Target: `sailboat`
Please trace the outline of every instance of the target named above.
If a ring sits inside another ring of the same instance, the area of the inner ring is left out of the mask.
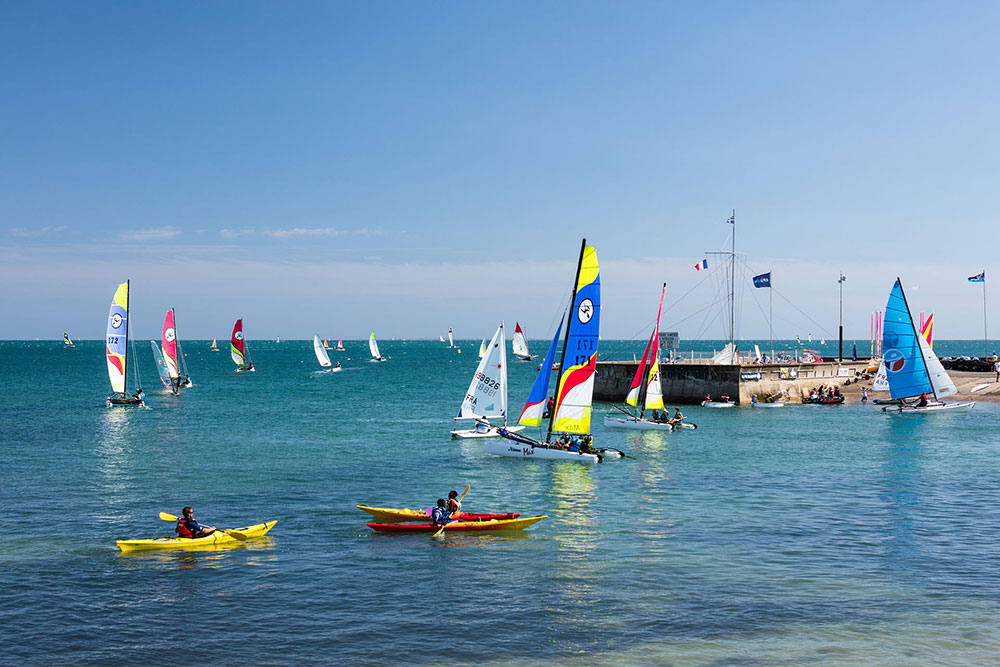
[[[957,389],[923,335],[919,334],[913,320],[898,277],[889,295],[884,318],[882,343],[883,357],[892,404],[883,406],[883,411],[904,414],[926,414],[947,411],[966,411],[974,407],[975,402],[944,403],[938,399],[957,393]],[[920,397],[930,394],[926,401]]]
[[[536,355],[531,355],[529,351],[523,331],[517,322],[512,343],[514,355],[521,361],[531,361],[538,356]]]
[[[595,463],[607,456],[622,457],[624,453],[609,448],[595,449],[590,446],[590,425],[600,323],[600,277],[596,249],[582,242],[570,310],[568,314],[559,378],[545,442],[503,429],[498,433],[510,442],[486,442],[484,452],[504,456],[531,459],[556,459]],[[547,392],[552,359],[558,337],[557,332],[519,420],[522,425],[540,425],[543,418],[541,411]],[[570,434],[581,436],[571,445],[565,442]],[[554,433],[561,435],[556,443],[552,442]]]
[[[160,380],[164,387],[173,391],[173,384],[165,361],[157,341],[151,339],[150,343],[153,356],[157,366],[157,370]]]
[[[673,424],[667,421],[657,421],[644,418],[644,411],[648,409],[657,410],[664,410],[659,371],[659,325],[666,285],[664,282],[655,326],[638,367],[625,400],[626,404],[634,407],[642,405],[637,415],[625,407],[614,406],[609,414],[605,416],[604,424],[609,427],[642,430],[652,430],[669,431],[673,430]]]
[[[217,346],[217,338],[213,337],[212,344],[210,350],[211,351],[219,351],[219,349]]]
[[[452,438],[474,438],[497,437],[501,427],[510,433],[522,430],[524,426],[507,426],[507,370],[504,325],[502,321],[487,346],[487,351],[482,357],[467,391],[455,420],[476,419],[476,427],[468,430],[455,430],[451,432]],[[489,423],[488,418],[503,419],[502,427],[493,426]]]
[[[369,340],[369,349],[372,357],[371,361],[376,362],[382,362],[388,360],[381,355],[379,349],[375,336],[374,331],[372,331]]]
[[[313,340],[314,352],[321,367],[329,367],[333,366],[328,354],[324,345],[316,333]],[[339,361],[335,367],[331,369],[334,371],[338,371],[342,368]]]
[[[444,337],[439,335],[439,341],[443,343],[446,342],[444,338]]]
[[[327,350],[332,349],[329,346],[326,338],[324,338],[322,342],[323,348],[325,350]]]
[[[162,333],[162,355],[171,380],[171,389],[177,395],[181,386],[188,387],[192,386],[186,367],[186,362],[183,357],[183,353],[176,335],[175,310],[170,308],[165,317]]]
[[[107,406],[144,406],[143,395],[137,361],[133,350],[133,363],[137,389],[133,394],[128,394],[127,387],[129,347],[128,322],[129,298],[129,281],[118,286],[110,308],[106,336],[106,354],[108,371],[113,393],[107,400]]]
[[[449,348],[455,348],[455,346],[453,340],[453,335],[452,328],[449,328],[448,335]]]
[[[231,358],[237,365],[237,372],[248,371],[255,371],[255,368],[250,359],[249,348],[245,339],[243,328],[242,317],[235,322],[231,338]]]
[[[478,356],[481,360],[483,358],[489,348],[488,338],[485,336],[481,343],[479,350]]]
[[[338,340],[337,345],[335,349],[338,351],[345,351],[345,349],[343,346],[342,338],[338,338]]]
[[[68,332],[64,332],[64,349],[72,348],[76,348],[74,344],[70,337],[68,336]]]

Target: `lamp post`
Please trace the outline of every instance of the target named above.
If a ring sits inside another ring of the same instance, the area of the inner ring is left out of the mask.
[[[839,361],[843,361],[843,284],[847,277],[840,273],[838,282],[840,286],[840,312],[839,335]]]

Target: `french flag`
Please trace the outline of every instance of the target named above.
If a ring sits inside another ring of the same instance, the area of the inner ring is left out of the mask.
[[[703,259],[703,260],[695,265],[696,270],[700,271],[700,270],[708,268],[708,264],[707,259]]]

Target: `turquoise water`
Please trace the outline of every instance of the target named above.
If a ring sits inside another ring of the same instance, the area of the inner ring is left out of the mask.
[[[868,406],[791,406],[778,410],[684,408],[700,429],[666,434],[607,431],[595,418],[596,443],[622,448],[634,458],[592,466],[498,458],[481,454],[482,442],[449,440],[452,418],[474,370],[478,341],[464,342],[462,355],[435,342],[381,342],[389,363],[368,363],[365,341],[349,342],[341,373],[318,372],[309,341],[251,342],[257,373],[235,374],[227,351],[211,353],[206,343],[187,342],[188,363],[195,386],[175,398],[160,389],[147,347],[139,345],[148,409],[106,409],[108,386],[101,342],[86,341],[69,351],[56,342],[0,342],[1,496],[7,535],[0,548],[0,663],[194,662],[206,653],[252,664],[494,662],[528,664],[872,663],[996,662],[1000,637],[995,621],[1000,598],[998,408],[980,403],[971,414],[892,418]],[[522,534],[420,536],[372,534],[355,504],[422,507],[469,483],[466,509],[550,516]],[[121,555],[115,539],[168,535],[173,526],[156,518],[190,504],[207,524],[232,527],[278,519],[269,539],[226,550]],[[533,379],[535,364],[513,362],[510,375],[512,412],[518,412]],[[640,350],[642,343],[603,342],[604,349]]]

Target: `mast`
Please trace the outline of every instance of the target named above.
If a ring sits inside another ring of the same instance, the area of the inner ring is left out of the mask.
[[[130,292],[130,279],[126,281],[126,330],[125,359],[125,363],[123,364],[124,372],[123,390],[124,388],[123,396],[127,396],[127,386],[128,352],[129,332],[130,324],[129,320],[130,316],[129,306]]]
[[[508,406],[507,399],[507,371],[505,334],[504,321],[501,321],[500,328],[501,363],[502,369],[503,379],[501,395],[503,419],[504,428],[507,428],[507,410]]]
[[[642,370],[640,391],[638,399],[638,405],[640,412],[639,417],[641,420],[644,414],[646,398],[648,393],[649,371],[654,363],[655,359],[654,355],[658,355],[659,337],[659,319],[662,309],[663,296],[665,292],[666,285],[665,281],[662,286],[661,293],[660,309],[658,315],[655,331],[655,342],[650,346],[648,358],[648,365],[644,364]]]
[[[560,359],[560,376],[565,368],[565,359],[573,316],[573,307],[575,300],[579,283],[579,278],[586,246],[586,240],[585,237],[582,241],[577,271],[574,278],[573,287],[569,310],[567,316],[567,324],[563,347]],[[552,429],[554,422],[555,414],[558,408],[558,402],[557,400],[550,415],[550,422],[546,439],[547,443],[551,441]],[[556,387],[556,392],[558,393],[561,381],[557,380]]]
[[[733,208],[733,213],[730,220],[733,226],[731,260],[731,280],[730,303],[730,346],[732,358],[734,363],[738,363],[735,352],[735,344],[734,340],[735,336],[734,322],[735,304],[735,211]]]
[[[987,329],[987,319],[986,296],[985,269],[982,273],[983,277],[983,288],[984,310],[984,357],[988,358],[989,356],[988,338]]]
[[[774,363],[773,331],[773,288],[769,288],[769,323],[770,345],[771,353],[770,362]]]
[[[911,326],[917,345],[917,353],[921,356],[930,388],[935,400],[938,400],[933,381],[931,377],[929,369],[925,359],[923,359],[923,353],[920,347],[918,336],[920,335],[915,326],[912,319],[912,315],[900,280],[897,277],[897,283],[899,284],[900,290]]]

